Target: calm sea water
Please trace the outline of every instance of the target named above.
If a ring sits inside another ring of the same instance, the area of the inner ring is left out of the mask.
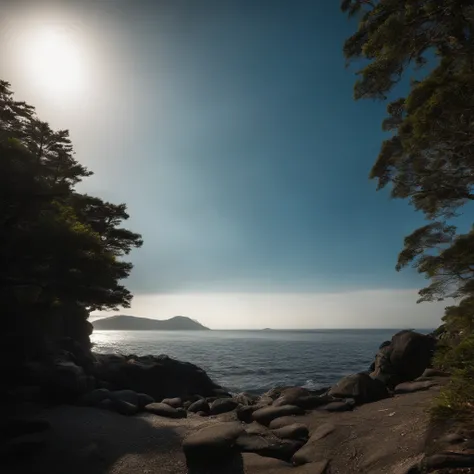
[[[381,343],[389,339],[397,330],[379,329],[375,330],[321,330],[299,331],[116,331],[94,331],[92,338],[95,352],[104,353],[116,352],[124,354],[153,355],[166,354],[171,357],[196,364],[204,369],[217,382],[232,392],[246,391],[256,393],[260,393],[279,385],[295,385],[310,388],[318,388],[332,384],[345,375],[368,369]]]

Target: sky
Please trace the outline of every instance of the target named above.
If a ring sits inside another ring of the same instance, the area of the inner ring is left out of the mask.
[[[119,313],[165,319],[181,313],[213,328],[436,327],[446,304],[416,304],[417,292],[427,282],[411,269],[398,273],[394,269],[404,236],[426,221],[405,202],[390,200],[388,192],[376,192],[376,183],[367,179],[385,134],[380,130],[386,103],[352,100],[356,67],[347,68],[342,52],[343,42],[357,27],[339,11],[339,1],[289,0],[141,0],[49,1],[0,0],[0,78],[10,82],[17,98],[35,105],[39,116],[56,128],[69,128],[78,159],[95,173],[79,186],[81,190],[117,203],[126,202],[131,216],[126,226],[143,235],[145,246],[131,254],[134,270],[126,284],[135,295],[132,307]],[[403,94],[403,83],[393,95]]]

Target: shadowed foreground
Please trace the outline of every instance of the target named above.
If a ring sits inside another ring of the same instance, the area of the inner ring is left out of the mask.
[[[409,468],[423,457],[427,436],[430,431],[427,410],[440,387],[433,387],[428,390],[402,395],[361,406],[350,412],[330,413],[315,410],[303,416],[291,417],[291,421],[305,423],[309,427],[310,439],[303,449],[310,462],[296,468],[283,461],[245,453],[230,460],[229,466],[222,468],[188,471],[193,474],[224,472],[231,474],[254,474],[313,473],[350,474],[354,473],[377,474],[405,474]],[[231,413],[209,418],[192,415],[185,419],[169,419],[150,414],[128,417],[93,408],[63,406],[42,412],[40,417],[49,421],[53,428],[46,434],[46,444],[33,458],[17,460],[9,466],[0,466],[1,472],[7,474],[20,473],[77,474],[86,472],[90,474],[179,474],[188,472],[181,444],[186,436],[204,427],[233,419]],[[325,427],[327,434],[319,439],[313,435]],[[248,430],[255,422],[250,425],[242,425]]]

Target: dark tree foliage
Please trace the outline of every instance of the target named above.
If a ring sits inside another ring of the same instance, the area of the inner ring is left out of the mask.
[[[388,116],[383,123],[383,129],[390,132],[390,136],[383,144],[370,176],[378,181],[379,190],[389,185],[393,198],[406,198],[432,222],[406,237],[403,251],[399,255],[397,270],[410,264],[432,281],[428,287],[420,291],[421,301],[441,300],[447,297],[461,298],[460,304],[446,309],[445,319],[470,321],[473,315],[474,283],[474,229],[464,235],[457,235],[457,228],[446,223],[456,216],[460,208],[474,199],[474,0],[343,0],[341,6],[344,13],[359,19],[357,31],[345,41],[344,52],[347,60],[362,60],[363,65],[354,89],[355,98],[387,99],[388,94],[404,75],[417,68],[420,79],[412,81],[407,95],[390,102],[387,107]],[[461,319],[460,312],[469,314]]]
[[[120,282],[131,274],[132,265],[122,259],[134,248],[142,245],[141,236],[122,227],[122,223],[129,218],[124,204],[115,205],[94,197],[79,193],[75,188],[80,181],[92,174],[75,159],[72,145],[67,130],[53,131],[48,124],[39,120],[32,106],[15,101],[8,82],[0,81],[0,262],[0,294],[9,301],[13,300],[21,306],[26,289],[30,296],[29,314],[40,319],[57,313],[57,308],[68,308],[69,314],[61,318],[74,318],[78,314],[87,317],[89,311],[99,309],[116,309],[120,306],[129,306],[132,295]],[[18,312],[10,305],[10,319]],[[71,327],[75,325],[74,321],[61,322]],[[74,312],[71,307],[82,310]]]

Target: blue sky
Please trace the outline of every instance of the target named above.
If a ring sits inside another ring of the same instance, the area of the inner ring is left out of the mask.
[[[407,308],[414,308],[416,290],[426,282],[411,270],[399,273],[393,269],[405,235],[424,222],[405,202],[390,200],[387,192],[375,192],[376,183],[367,178],[385,135],[380,131],[386,104],[352,99],[355,68],[346,69],[341,46],[357,26],[339,11],[339,1],[289,0],[211,0],[91,2],[44,2],[43,8],[19,1],[10,5],[10,31],[22,31],[46,24],[69,28],[80,47],[86,70],[84,91],[70,99],[48,96],[34,88],[18,65],[18,55],[10,54],[3,69],[18,96],[36,105],[41,116],[57,127],[70,128],[79,160],[95,171],[95,176],[83,184],[83,189],[116,202],[127,202],[132,217],[128,225],[144,235],[145,246],[131,256],[136,268],[127,283],[138,297],[203,294],[319,294],[406,290]]]

